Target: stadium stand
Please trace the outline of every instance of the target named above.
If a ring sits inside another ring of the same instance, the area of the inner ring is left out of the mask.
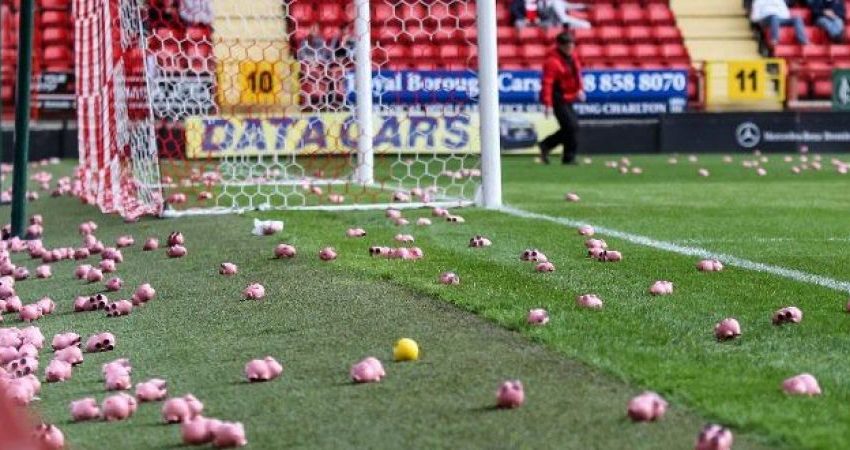
[[[833,90],[831,73],[833,68],[850,68],[850,28],[845,30],[846,35],[844,43],[831,43],[821,28],[814,25],[810,11],[804,7],[795,7],[791,9],[793,15],[801,17],[806,25],[806,31],[810,41],[808,45],[797,44],[792,28],[781,28],[778,45],[772,46],[764,31],[759,32],[759,39],[763,48],[772,56],[786,59],[789,69],[789,78],[788,82],[789,98],[793,100],[826,100],[831,98]],[[850,10],[850,0],[844,2]]]

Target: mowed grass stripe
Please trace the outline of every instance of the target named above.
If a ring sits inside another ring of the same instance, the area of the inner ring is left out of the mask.
[[[540,166],[524,158],[503,158],[505,203],[536,213],[603,225],[607,227],[682,245],[695,245],[717,253],[736,255],[759,262],[847,281],[850,264],[850,230],[845,223],[850,209],[850,175],[840,175],[828,164],[833,155],[823,155],[823,171],[807,171],[799,175],[790,173],[791,163],[785,163],[782,155],[768,155],[767,175],[759,178],[753,170],[741,167],[741,161],[753,156],[736,155],[734,164],[723,163],[720,155],[699,155],[699,163],[690,163],[680,156],[678,165],[668,165],[666,156],[630,156],[631,164],[643,168],[642,175],[621,175],[616,170],[603,167],[606,160],[620,160],[620,155],[594,156],[591,166]],[[564,202],[564,193],[575,191],[583,198],[579,203]],[[696,175],[699,167],[709,168],[711,176],[704,179]],[[850,159],[847,155],[835,155],[845,160]]]
[[[593,225],[599,237],[615,237],[633,243],[661,250],[695,257],[721,260],[725,264],[759,272],[763,272],[800,282],[812,284],[844,292],[850,293],[850,282],[836,280],[826,277],[795,270],[752,261],[732,255],[717,253],[701,248],[684,246],[669,242],[661,241],[645,236],[638,235],[592,224],[588,225]],[[502,212],[525,219],[540,220],[551,222],[573,228],[588,224],[565,217],[555,217],[526,211],[508,206],[501,208]]]
[[[182,448],[177,427],[160,425],[159,405],[143,405],[131,420],[119,423],[69,423],[68,402],[89,395],[101,400],[104,394],[99,365],[120,356],[132,359],[134,383],[153,377],[167,378],[172,395],[193,392],[206,403],[206,415],[245,422],[251,448],[520,448],[629,449],[689,448],[704,420],[676,403],[661,424],[632,424],[625,418],[625,402],[641,389],[619,381],[444,302],[337,264],[322,264],[315,257],[315,242],[335,239],[355,216],[342,215],[335,220],[314,212],[288,216],[287,233],[271,238],[250,237],[251,220],[239,216],[199,217],[172,221],[148,220],[129,225],[70,199],[45,199],[31,204],[31,212],[45,215],[47,246],[72,245],[79,241],[76,225],[91,218],[101,224],[97,234],[107,244],[125,232],[136,236],[137,246],[124,251],[125,259],[117,274],[124,279],[126,288],[109,298],[128,297],[136,285],[150,281],[159,292],[156,300],[125,318],[107,319],[98,313],[71,313],[73,297],[98,291],[99,287],[72,280],[73,261],[54,264],[54,279],[21,281],[17,288],[25,302],[49,295],[60,305],[56,314],[37,322],[47,337],[69,329],[84,335],[109,329],[117,335],[119,349],[109,354],[88,355],[69,382],[45,386],[36,408],[46,420],[60,425],[74,449]],[[286,366],[283,377],[275,382],[249,386],[242,381],[242,366],[248,359],[269,354],[277,356]],[[349,364],[369,354],[385,359],[389,376],[378,385],[354,386],[347,381]],[[167,259],[163,252],[140,252],[143,237],[165,235],[177,229],[185,234],[190,255],[180,260]],[[527,386],[527,406],[515,411],[492,411],[496,386],[506,378],[520,378]],[[423,359],[416,363],[395,364],[389,361],[392,343],[400,336],[414,337],[422,347]],[[271,249],[280,241],[294,241],[303,253],[293,261],[271,260]],[[266,284],[268,299],[259,303],[240,301],[242,287],[255,280]],[[217,275],[218,263],[229,260],[239,265],[240,274],[230,279]],[[768,448],[740,435],[738,449]],[[32,267],[35,263],[20,254],[14,260]],[[22,325],[8,314],[4,326]],[[357,262],[348,250],[340,261]],[[429,258],[440,258],[441,251],[428,249]],[[48,349],[42,354],[42,365],[50,360]]]
[[[769,436],[772,446],[789,445],[793,448],[844,448],[850,441],[850,434],[840,425],[850,419],[845,406],[850,399],[847,378],[849,362],[835,356],[850,350],[847,316],[842,311],[845,298],[835,291],[734,267],[720,273],[698,273],[693,265],[697,259],[649,248],[617,239],[608,239],[609,247],[624,251],[623,263],[599,263],[585,258],[584,238],[558,224],[521,220],[503,214],[469,209],[461,211],[468,223],[458,226],[440,222],[429,228],[397,228],[375,213],[311,215],[295,214],[266,214],[288,219],[288,231],[314,246],[335,245],[340,251],[340,259],[331,264],[435,295],[528,336],[568,356],[600,368],[625,381],[661,391],[679,405],[687,405],[715,420],[733,425],[742,430]],[[367,254],[368,245],[392,245],[393,234],[412,231],[427,257],[416,263],[372,259]],[[789,398],[779,390],[782,379],[806,371],[816,374],[826,394],[820,398]],[[714,323],[728,316],[739,318],[745,331],[741,341],[717,344],[712,335]],[[559,268],[554,274],[535,274],[531,265],[518,262],[519,252],[528,247],[539,247]],[[801,307],[806,315],[800,326],[774,327],[769,320],[774,309],[791,304]],[[605,311],[580,311],[574,304],[575,296],[594,291],[606,301]],[[544,328],[531,328],[523,323],[528,309],[547,307],[553,320]],[[656,279],[673,280],[677,291],[672,297],[651,297],[646,289]],[[444,270],[458,271],[462,285],[448,288],[437,284],[436,277]],[[493,239],[493,248],[467,249],[468,238],[481,233]],[[346,226],[364,226],[370,234],[364,241],[342,238]]]

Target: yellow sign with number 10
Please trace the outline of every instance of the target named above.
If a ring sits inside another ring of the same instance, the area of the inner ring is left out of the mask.
[[[728,63],[728,75],[727,79],[728,87],[728,98],[732,100],[760,100],[766,98],[767,83],[765,65],[764,61],[732,61]]]
[[[257,61],[245,60],[239,62],[238,86],[240,98],[240,104],[247,105],[272,105],[277,103],[283,87],[283,62]]]

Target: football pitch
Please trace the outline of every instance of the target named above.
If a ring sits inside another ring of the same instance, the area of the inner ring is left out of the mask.
[[[735,449],[789,448],[834,449],[850,447],[850,315],[844,311],[850,293],[850,176],[837,173],[828,154],[821,157],[822,170],[790,171],[815,159],[768,154],[764,176],[741,164],[759,157],[739,154],[726,163],[721,155],[677,156],[675,165],[666,156],[629,156],[628,175],[606,165],[620,156],[598,156],[580,166],[537,165],[529,158],[503,158],[503,193],[512,213],[467,208],[454,210],[466,223],[449,223],[424,210],[404,211],[411,224],[397,227],[382,212],[270,212],[124,223],[70,198],[44,198],[30,204],[30,213],[44,214],[46,247],[80,246],[77,224],[92,219],[100,225],[96,235],[108,246],[125,233],[135,237],[116,273],[126,285],[109,299],[128,298],[137,285],[148,281],[158,291],[157,299],[124,318],[106,318],[102,312],[73,313],[73,298],[102,291],[102,285],[73,280],[74,261],[54,263],[52,279],[20,281],[15,288],[26,304],[48,295],[58,303],[57,312],[37,322],[48,340],[57,332],[73,331],[85,337],[97,331],[113,331],[118,342],[114,352],[88,355],[69,381],[45,385],[35,409],[62,429],[73,448],[180,448],[179,426],[161,424],[158,404],[141,404],[137,414],[125,422],[70,423],[68,402],[84,397],[104,398],[99,365],[123,356],[132,360],[134,384],[153,377],[166,378],[170,395],[194,394],[205,403],[204,416],[244,422],[250,448],[483,448],[690,449],[704,423],[721,423],[735,432]],[[625,414],[629,399],[645,390],[657,391],[671,404],[667,415],[656,423],[632,423]],[[370,257],[369,246],[401,246],[393,238],[398,233],[412,234],[425,257],[415,262]],[[284,376],[268,383],[245,383],[241,369],[248,360],[272,355],[284,364]],[[595,225],[598,237],[623,254],[622,262],[598,262],[588,257],[577,223]],[[348,379],[349,366],[367,355],[383,360],[388,376],[378,384],[354,385]],[[177,229],[186,236],[187,257],[169,260],[163,251],[141,252],[141,243],[151,235],[163,240]],[[527,403],[517,410],[495,410],[495,389],[506,379],[522,379]],[[794,397],[781,392],[782,380],[804,372],[814,374],[824,392],[820,397]],[[392,362],[392,345],[401,336],[417,340],[423,353],[419,362]],[[538,273],[518,256],[527,248],[538,248],[556,265],[553,273]],[[734,341],[717,342],[713,325],[728,316],[740,321],[743,335]],[[284,232],[263,238],[250,235],[253,218],[284,220]],[[793,305],[804,311],[802,323],[775,327],[770,320],[774,310]],[[712,274],[695,270],[701,255],[719,255],[726,269]],[[264,284],[268,296],[260,302],[243,301],[241,291],[251,282]],[[551,319],[546,326],[528,326],[525,315],[533,308],[546,308]],[[595,293],[605,302],[602,310],[579,309],[577,295]],[[281,242],[296,245],[299,256],[290,260],[273,259],[273,248]],[[673,281],[673,295],[652,297],[648,289],[655,280]],[[230,278],[217,274],[220,262],[237,263],[240,273]],[[436,278],[447,270],[459,274],[460,285],[440,285]],[[330,245],[340,254],[334,262],[319,261],[318,251]],[[479,234],[492,240],[491,247],[469,248],[469,239]],[[349,227],[364,227],[367,237],[346,238]],[[34,270],[37,264],[21,253],[13,261]],[[13,314],[6,314],[3,326],[23,326]],[[420,216],[432,219],[431,227],[414,225]],[[566,192],[578,193],[580,202],[565,202]],[[42,351],[41,367],[50,362],[50,350]],[[70,162],[58,170],[69,175]]]

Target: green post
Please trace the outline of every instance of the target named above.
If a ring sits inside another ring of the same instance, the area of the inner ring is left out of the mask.
[[[33,0],[22,0],[19,18],[19,40],[18,67],[16,85],[15,129],[14,138],[14,161],[12,211],[11,222],[13,235],[23,237],[26,227],[26,197],[29,142],[30,92],[32,54],[33,16]]]

